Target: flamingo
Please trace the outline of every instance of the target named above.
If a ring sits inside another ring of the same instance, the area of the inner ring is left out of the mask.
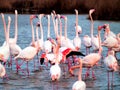
[[[61,42],[61,46],[69,48],[73,49],[71,50],[76,50],[75,46],[73,45],[72,40],[70,40],[67,36],[67,17],[66,16],[62,16],[58,15],[58,18],[60,22],[60,32]],[[60,18],[63,18],[65,21],[65,27],[64,31],[65,33],[64,34],[66,35],[62,36],[62,24]]]
[[[79,36],[78,35],[78,29],[80,28],[76,27],[76,35],[74,39],[73,38],[73,43],[76,49],[76,50],[80,50],[81,46],[81,40]],[[76,15],[76,26],[78,26],[78,10],[75,9]]]
[[[92,68],[94,66],[100,61],[101,57],[102,49],[101,44],[100,31],[98,28],[98,37],[99,41],[98,39],[99,43],[99,51],[96,53],[91,53],[82,58],[83,62],[82,60],[83,64],[83,68],[84,67],[88,68],[87,73],[86,71],[85,80],[87,76],[88,78],[89,74],[90,73],[88,73],[90,68]],[[94,80],[95,78],[94,71],[92,69],[92,76]],[[71,69],[69,70],[72,75],[74,74],[71,72]],[[75,67],[78,68],[79,68],[79,66]]]
[[[16,70],[17,74],[19,69],[20,70],[24,73],[24,72],[21,68],[20,66],[22,65],[24,61],[27,62],[27,72],[29,77],[29,75],[28,62],[32,60],[36,55],[38,53],[39,47],[39,43],[36,44],[38,45],[35,45],[34,32],[32,27],[32,41],[31,45],[28,46],[21,50],[21,52],[16,56],[14,58],[16,62]],[[18,59],[19,59],[23,60],[21,64],[18,64]],[[37,16],[33,16],[29,18],[31,19],[30,20],[32,19]],[[38,43],[38,39],[37,37],[37,41]],[[30,22],[31,22],[32,21],[30,21]],[[38,29],[38,28],[37,27],[37,29]]]
[[[44,41],[43,45],[43,49],[45,53],[48,53],[52,51],[52,45],[50,41],[49,40],[45,40],[47,41]],[[42,30],[43,33],[42,23],[42,20],[41,20],[44,15],[45,14],[40,14],[38,18],[39,18],[40,25],[40,29]],[[48,19],[48,21],[49,21],[49,20]],[[49,27],[48,28],[49,30]]]
[[[84,81],[82,81],[82,61],[83,60],[79,59],[80,67],[79,65],[80,69],[78,75],[78,80],[73,84],[72,89],[73,90],[86,90],[86,85]],[[75,68],[73,67],[75,66],[71,67],[71,69]]]
[[[18,13],[16,9],[15,12],[15,33],[14,38],[9,38],[9,42],[10,50],[10,58],[11,56],[9,64],[12,66],[12,56],[15,56],[19,54],[19,53],[22,49],[21,48],[17,43],[18,29],[17,23]]]
[[[105,39],[109,36],[111,36],[115,38],[116,38],[115,32],[114,34],[110,29],[110,28],[109,24],[105,24],[103,25],[105,29],[104,38]]]
[[[6,63],[6,62],[9,58],[10,54],[9,43],[9,32],[11,20],[11,17],[8,17],[8,26],[6,30],[6,23],[4,18],[4,14],[2,12],[1,14],[4,27],[4,31],[5,35],[6,43],[0,47],[0,56],[1,56],[0,60]]]
[[[59,60],[58,55],[59,57],[59,51],[60,45],[58,43],[56,47],[54,47],[54,49],[53,53],[55,54],[55,59],[54,57],[55,61],[55,64],[50,67],[50,73],[52,81],[59,80],[61,75],[61,69],[59,65]]]
[[[91,9],[89,10],[89,14],[91,21],[91,44],[94,51],[97,51],[99,48],[98,36],[93,36],[93,26],[94,24],[93,19],[91,14],[95,11],[95,9]]]
[[[102,44],[102,45],[106,47],[110,50],[112,48],[117,48],[118,47],[118,43],[119,43],[117,39],[115,34],[110,31],[110,29],[109,24],[103,24],[105,25],[101,26],[101,28],[105,28],[105,36],[104,34],[105,39]]]
[[[118,65],[117,61],[114,55],[115,55],[115,53],[113,50],[109,51],[108,52],[108,56],[106,58],[105,56],[104,63],[108,69],[107,68],[108,74],[108,87],[110,85],[109,78],[109,72],[112,72],[112,86],[113,84],[113,72],[118,71],[119,66]]]

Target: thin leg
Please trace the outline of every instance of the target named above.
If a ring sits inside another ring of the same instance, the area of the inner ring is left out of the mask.
[[[111,85],[113,88],[113,84],[114,72],[112,70],[112,79],[111,83],[112,81]]]
[[[109,70],[108,72],[108,90],[109,90],[110,83],[109,80]]]
[[[28,60],[27,63],[27,71],[29,77],[29,71],[28,64]]]

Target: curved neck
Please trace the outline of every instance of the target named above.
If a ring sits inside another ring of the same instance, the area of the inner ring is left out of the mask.
[[[79,59],[80,67],[78,76],[78,80],[82,81],[82,59]]]
[[[17,43],[17,41],[18,29],[18,24],[17,26],[18,22],[17,20],[18,18],[18,14],[16,9],[15,12],[15,33],[14,37]]]

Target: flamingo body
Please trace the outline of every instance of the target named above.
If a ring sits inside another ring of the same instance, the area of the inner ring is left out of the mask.
[[[55,63],[57,64],[51,66],[50,71],[50,73],[52,81],[57,80],[59,80],[61,75],[61,69],[59,65],[60,64]]]
[[[75,82],[72,87],[72,90],[86,90],[86,85],[84,81],[79,80]]]
[[[21,59],[26,59],[27,61],[33,59],[34,57],[37,53],[37,48],[30,46],[27,47],[20,52],[15,58],[16,59],[20,58]]]

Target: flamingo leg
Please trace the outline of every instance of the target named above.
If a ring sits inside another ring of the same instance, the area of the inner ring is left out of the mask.
[[[94,73],[94,70],[92,68],[92,77],[95,81],[96,77]]]
[[[20,69],[22,72],[23,73],[26,75],[24,71],[21,69],[21,67],[22,63],[23,65],[24,59],[21,64],[18,64],[18,60],[16,60],[16,72],[17,74]]]
[[[28,65],[28,60],[27,63],[27,72],[29,77],[29,72],[30,74],[29,70]]]
[[[110,83],[109,80],[109,70],[108,72],[108,90],[109,90]]]
[[[112,70],[112,79],[111,83],[112,81],[111,85],[113,88],[113,84],[114,72]]]
[[[86,71],[85,77],[85,81],[87,77],[89,77],[90,70],[89,66]]]

